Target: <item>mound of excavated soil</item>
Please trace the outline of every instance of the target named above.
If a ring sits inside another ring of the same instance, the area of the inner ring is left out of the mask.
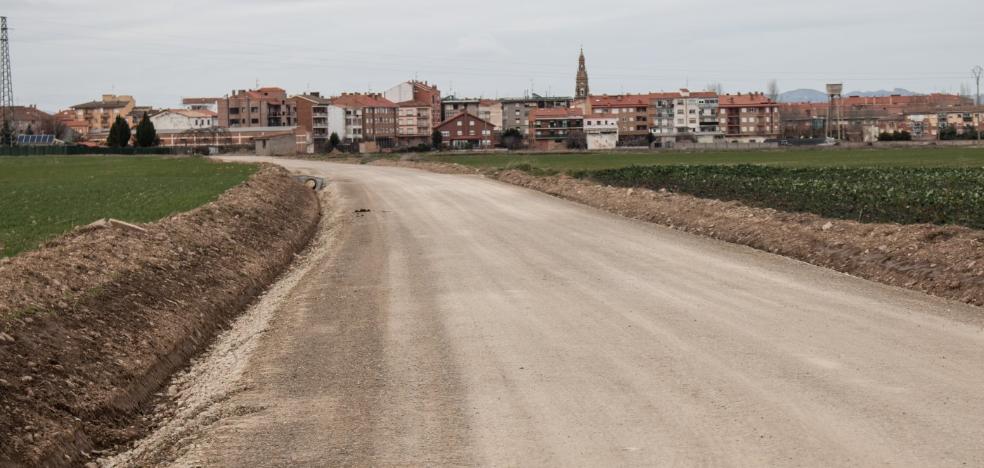
[[[617,188],[562,176],[540,177],[513,170],[509,171],[483,171],[486,176],[606,210],[627,217],[669,226],[677,229],[790,257],[816,265],[887,284],[911,289],[984,307],[984,231],[955,226],[867,223],[830,219],[807,213],[792,213],[662,191]],[[460,165],[402,161],[377,161],[372,164],[403,166],[445,173],[474,174],[479,171]]]
[[[144,226],[146,231],[117,227],[74,231],[43,246],[43,248],[0,262],[0,416],[0,465],[78,465],[86,463],[93,451],[134,438],[141,430],[136,414],[164,382],[284,270],[316,231],[320,208],[315,193],[292,180],[283,169],[269,166],[205,206]]]

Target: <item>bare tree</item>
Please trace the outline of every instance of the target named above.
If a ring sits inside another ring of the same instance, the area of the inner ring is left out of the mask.
[[[768,97],[774,101],[778,101],[780,92],[777,80],[773,79],[767,83],[766,89],[766,93]]]
[[[62,140],[69,141],[72,137],[71,131],[64,122],[53,116],[51,116],[43,119],[39,122],[36,131],[41,134],[52,135],[56,138]]]
[[[583,131],[579,130],[571,130],[568,134],[565,140],[566,145],[568,149],[586,149],[587,147],[586,136]]]

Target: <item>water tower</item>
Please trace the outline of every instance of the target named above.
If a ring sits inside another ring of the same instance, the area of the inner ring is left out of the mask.
[[[826,84],[826,89],[829,99],[827,112],[825,136],[831,138],[830,123],[832,118],[837,118],[837,123],[835,133],[838,140],[842,140],[841,103],[843,88],[842,83]]]

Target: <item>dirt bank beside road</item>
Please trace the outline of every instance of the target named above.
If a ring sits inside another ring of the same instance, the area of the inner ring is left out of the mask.
[[[410,167],[441,173],[473,174],[481,173],[488,177],[581,203],[627,217],[659,224],[685,231],[778,254],[882,283],[911,289],[984,307],[984,231],[957,226],[905,225],[882,223],[866,223],[824,218],[813,214],[784,212],[771,209],[750,207],[737,202],[728,202],[654,190],[617,188],[563,176],[534,176],[518,170],[480,171],[461,165],[423,162],[380,160],[372,164]]]
[[[135,437],[143,430],[135,414],[175,370],[185,365],[190,357],[208,344],[212,336],[277,277],[311,238],[320,217],[316,194],[292,180],[284,169],[266,166],[245,183],[224,193],[218,200],[194,210],[136,229],[113,227],[91,230],[77,230],[38,249],[0,263],[0,389],[0,465],[83,465],[98,450]]]

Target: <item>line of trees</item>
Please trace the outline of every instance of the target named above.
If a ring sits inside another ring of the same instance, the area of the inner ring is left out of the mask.
[[[110,128],[109,134],[107,138],[107,146],[116,148],[127,147],[134,139],[134,145],[138,147],[151,147],[160,145],[160,140],[157,135],[156,130],[148,115],[144,114],[141,120],[138,124],[134,136],[128,123],[122,116],[117,116]]]

